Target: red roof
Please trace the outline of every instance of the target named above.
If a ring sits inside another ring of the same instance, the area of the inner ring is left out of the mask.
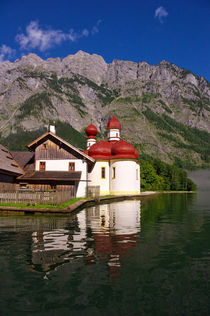
[[[138,159],[138,152],[136,148],[131,144],[123,140],[118,140],[120,141],[101,141],[92,145],[89,149],[84,151],[85,154],[95,159],[101,159],[105,160],[116,159]],[[107,128],[108,129],[121,129],[121,125],[118,119],[114,116],[108,121]],[[97,132],[97,131],[96,127],[92,124],[86,128],[86,133],[88,137],[89,138],[93,137],[94,139]]]
[[[114,116],[108,121],[107,128],[108,129],[121,129],[121,125],[118,119]]]
[[[91,124],[88,126],[87,126],[86,130],[85,130],[88,137],[93,136],[91,137],[95,137],[97,133],[97,127],[96,129],[95,125]]]
[[[110,159],[111,153],[111,143],[110,143],[106,141],[101,141],[97,143],[92,145],[89,150],[88,153],[88,155],[95,159]]]
[[[136,158],[135,147],[134,149],[133,145],[123,140],[120,140],[113,144],[112,149],[112,154],[113,158]]]
[[[133,145],[123,140],[119,140],[121,141],[114,141],[110,142],[106,141],[101,141],[91,146],[90,149],[85,151],[86,154],[95,159],[103,159],[107,160],[114,159],[138,159],[138,152],[133,146]]]

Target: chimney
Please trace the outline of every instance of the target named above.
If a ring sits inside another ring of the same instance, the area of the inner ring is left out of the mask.
[[[50,124],[49,127],[49,131],[55,134],[56,134],[56,128],[55,124]]]

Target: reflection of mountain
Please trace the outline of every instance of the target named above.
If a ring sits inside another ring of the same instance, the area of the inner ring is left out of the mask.
[[[65,228],[42,232],[34,232],[32,235],[32,261],[34,270],[49,271],[66,262],[83,257],[86,264],[95,264],[102,261],[107,262],[109,269],[110,277],[117,277],[120,265],[121,267],[120,257],[128,253],[128,251],[136,246],[139,230],[140,232],[140,201],[125,201],[106,205],[96,206],[83,211],[78,214],[73,222],[66,221],[66,226]]]

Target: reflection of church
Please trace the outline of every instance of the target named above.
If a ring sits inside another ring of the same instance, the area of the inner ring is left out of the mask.
[[[87,227],[91,228],[94,240],[94,252],[98,255],[106,255],[106,259],[109,269],[109,273],[111,277],[117,277],[119,272],[119,267],[121,266],[120,257],[129,253],[130,250],[135,247],[138,239],[138,234],[140,230],[140,201],[127,201],[104,205],[101,205],[90,208],[87,211]]]
[[[96,264],[102,261],[107,263],[110,277],[117,277],[121,263],[121,257],[128,254],[136,246],[140,229],[140,200],[134,200],[102,205],[98,205],[82,211],[72,218],[70,222],[66,219],[66,225],[62,229],[58,229],[42,232],[34,232],[32,235],[32,261],[34,269],[47,272],[53,270],[58,266],[76,259],[83,258],[86,264]]]

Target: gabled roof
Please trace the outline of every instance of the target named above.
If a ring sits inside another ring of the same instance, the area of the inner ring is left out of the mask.
[[[24,172],[17,162],[16,161],[11,154],[8,149],[7,149],[2,145],[0,143],[0,170],[4,172],[16,175],[20,175],[24,173]]]
[[[29,164],[30,165],[34,165],[34,161],[33,160],[34,156],[34,152],[29,152],[30,151],[26,152],[11,152],[11,153],[13,157],[18,163],[20,165],[22,169],[26,170]]]
[[[38,146],[47,140],[47,139],[54,140],[55,142],[63,144],[66,149],[68,149],[72,150],[83,158],[87,159],[89,162],[94,163],[95,161],[96,160],[90,157],[86,154],[71,144],[61,138],[55,134],[49,131],[47,132],[38,138],[28,145],[29,148],[34,151],[37,146]]]

